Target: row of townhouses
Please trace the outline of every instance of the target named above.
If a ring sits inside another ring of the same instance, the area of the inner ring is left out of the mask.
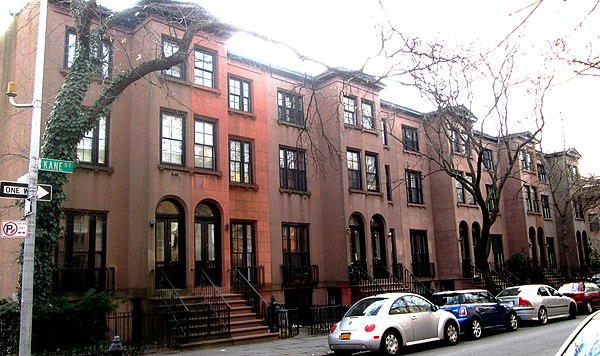
[[[57,270],[52,279],[53,292],[64,293],[91,287],[114,290],[122,310],[133,308],[128,301],[152,298],[165,275],[176,289],[191,292],[208,278],[224,293],[241,279],[247,279],[267,301],[272,297],[285,305],[350,304],[353,300],[353,271],[364,270],[374,281],[407,274],[428,288],[438,290],[473,286],[474,237],[481,233],[481,212],[472,195],[428,159],[429,146],[423,123],[425,114],[379,98],[384,86],[369,76],[334,70],[311,76],[254,61],[227,52],[227,32],[197,33],[188,61],[163,72],[152,74],[128,88],[78,145],[75,169],[66,188],[68,198],[64,205],[64,238],[60,240],[56,255]],[[514,170],[517,178],[509,181],[501,197],[499,218],[493,226],[490,265],[499,269],[511,255],[522,254],[544,269],[557,269],[563,262],[563,250],[567,244],[571,269],[575,274],[590,262],[590,226],[581,210],[571,209],[567,221],[568,244],[562,243],[560,222],[553,209],[553,197],[547,184],[549,161],[565,163],[557,169],[576,171],[579,155],[574,149],[549,155],[538,151],[534,142],[524,147]],[[131,19],[115,25],[97,52],[104,65],[90,92],[96,92],[133,61],[176,52],[183,30],[167,25],[162,18],[151,14],[140,19],[131,11]],[[38,8],[35,4],[22,10],[2,38],[1,82],[18,81],[20,101],[27,101],[33,88]],[[75,54],[76,35],[69,10],[61,1],[50,1],[46,35],[43,117],[47,117]],[[5,99],[0,105],[1,180],[14,180],[26,173],[31,112],[11,107]],[[0,297],[8,298],[18,286],[20,239],[0,239]],[[1,220],[19,219],[24,212],[2,198]],[[503,163],[492,145],[484,157],[487,168]],[[528,134],[513,133],[516,143]]]

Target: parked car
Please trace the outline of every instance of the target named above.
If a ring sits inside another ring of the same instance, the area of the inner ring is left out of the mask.
[[[592,355],[600,355],[600,311],[597,311],[589,316],[581,323],[574,330],[557,351],[556,356]]]
[[[451,313],[441,309],[422,296],[410,293],[387,293],[361,299],[352,306],[340,321],[333,326],[328,337],[328,343],[331,350],[336,354],[347,354],[358,351],[379,351],[385,355],[398,355],[402,347],[434,340],[443,340],[451,346],[457,343],[460,330],[456,317]]]
[[[600,273],[598,274],[594,274],[591,278],[591,280],[593,283],[600,284]]]
[[[563,295],[553,288],[546,285],[522,285],[503,289],[497,296],[501,303],[512,307],[516,312],[520,320],[529,321],[536,321],[542,325],[546,324],[549,319],[562,318],[575,318],[577,314],[577,309],[576,302],[571,298]]]
[[[582,282],[578,282],[566,283],[557,290],[564,295],[572,298],[576,301],[579,311],[584,312],[588,314],[592,313],[595,308],[600,308],[600,287],[596,284],[591,282]]]
[[[518,319],[517,314],[512,307],[502,304],[490,293],[486,290],[480,289],[474,289],[470,290],[461,290],[440,292],[433,294],[432,301],[443,309],[453,313],[459,322],[460,330],[466,333],[474,339],[478,339],[482,336],[485,329],[498,328],[504,327],[510,331],[514,331],[518,329]]]

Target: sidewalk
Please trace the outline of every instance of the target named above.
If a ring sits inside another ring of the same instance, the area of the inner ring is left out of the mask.
[[[170,355],[201,356],[217,356],[231,356],[280,355],[297,355],[320,356],[328,355],[330,352],[327,340],[327,334],[321,335],[310,335],[301,330],[299,335],[291,338],[253,344],[229,346],[223,346],[216,348],[206,348],[194,350],[170,353]]]

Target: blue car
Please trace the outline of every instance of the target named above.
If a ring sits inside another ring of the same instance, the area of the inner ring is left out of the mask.
[[[494,328],[505,328],[509,331],[514,331],[518,329],[519,320],[516,313],[511,307],[500,304],[496,298],[486,290],[480,289],[474,289],[470,290],[466,290],[446,291],[433,294],[432,301],[442,309],[446,310],[454,314],[459,322],[461,331],[466,333],[471,337],[478,340],[482,335],[484,330]]]

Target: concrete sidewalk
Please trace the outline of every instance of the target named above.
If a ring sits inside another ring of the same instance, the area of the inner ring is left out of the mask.
[[[305,332],[301,330],[299,335],[291,338],[253,344],[229,346],[223,346],[215,348],[201,348],[203,349],[168,353],[172,355],[199,356],[217,356],[228,356],[232,355],[236,356],[273,355],[298,355],[319,356],[328,355],[330,352],[327,339],[327,334],[317,335],[309,335]]]

